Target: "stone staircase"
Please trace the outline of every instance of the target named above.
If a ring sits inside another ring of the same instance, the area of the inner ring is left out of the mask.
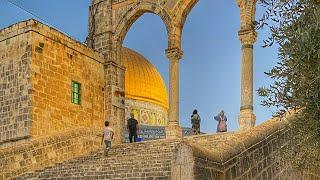
[[[152,141],[133,144],[126,144],[115,146],[110,150],[108,156],[105,156],[102,149],[86,156],[81,157],[62,163],[57,164],[52,167],[48,167],[43,170],[39,170],[34,172],[28,173],[13,179],[50,179],[54,178],[71,179],[171,179],[171,165],[174,153],[177,146],[182,140],[158,140],[156,141]]]
[[[22,156],[13,156],[7,151],[0,152],[0,156],[4,157],[0,164],[5,165],[6,171],[0,168],[0,179],[111,179],[145,179],[154,180],[165,179],[180,180],[247,179],[320,179],[319,170],[316,168],[303,172],[298,173],[292,170],[290,166],[278,161],[277,157],[280,149],[287,146],[282,145],[288,140],[288,129],[284,121],[271,120],[249,131],[223,133],[186,137],[182,139],[170,140],[159,140],[149,141],[133,144],[125,144],[114,146],[110,151],[108,156],[105,157],[103,149],[97,150],[90,154],[86,154],[100,147],[99,143],[94,137],[84,143],[52,141],[50,143],[55,142],[53,146],[37,146],[38,142],[36,141],[27,146],[23,146],[15,149],[14,155],[19,153]],[[71,144],[84,152],[80,158],[77,151],[73,149],[69,150]],[[81,137],[72,141],[84,141],[85,139]],[[49,153],[38,153],[39,148]],[[67,159],[68,156],[71,160],[63,162],[59,159]],[[76,137],[72,133],[70,136],[63,136],[65,138]],[[23,166],[26,160],[30,166]],[[8,171],[9,168],[16,168],[15,171]],[[60,163],[51,165],[54,161]],[[90,133],[84,135],[85,137],[90,136]],[[7,173],[1,176],[2,171]],[[95,147],[91,151],[89,147]],[[42,159],[37,161],[38,156]],[[38,170],[40,167],[45,169]]]

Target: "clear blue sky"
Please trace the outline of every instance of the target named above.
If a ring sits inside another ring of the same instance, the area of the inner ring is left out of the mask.
[[[228,119],[228,126],[229,130],[238,130],[238,125],[237,118],[239,113],[240,103],[241,47],[237,34],[240,26],[239,14],[239,10],[236,4],[236,0],[200,0],[188,17],[184,29],[182,42],[183,46],[184,56],[180,64],[180,122],[182,126],[190,126],[190,116],[194,108],[197,108],[202,120],[201,130],[205,132],[214,132],[216,129],[216,123],[213,118],[221,109],[225,109]],[[45,20],[55,27],[79,41],[83,42],[87,36],[88,26],[88,10],[91,0],[57,0],[53,1],[33,0],[12,0],[12,1]],[[128,33],[125,40],[124,45],[137,51],[142,54],[152,62],[162,75],[166,82],[168,88],[168,62],[164,52],[167,47],[167,40],[165,27],[160,18],[152,14],[145,14],[135,22]],[[259,38],[255,45],[254,64],[254,90],[267,85],[271,82],[263,73],[276,64],[277,52],[275,47],[266,49],[261,47],[263,45],[262,40],[268,36],[266,31],[258,31]],[[23,20],[36,17],[16,7],[4,0],[0,0],[0,29]],[[272,111],[269,109],[260,105],[261,100],[255,92],[254,99],[254,111],[257,117],[257,125],[272,117]],[[260,16],[263,10],[258,7],[257,14],[257,18]]]

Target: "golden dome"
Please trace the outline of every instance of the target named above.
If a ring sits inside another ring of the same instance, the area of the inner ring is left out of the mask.
[[[126,48],[122,48],[121,57],[126,69],[125,76],[125,97],[131,99],[144,101],[156,104],[168,109],[168,96],[165,84],[160,74],[154,66],[144,57],[140,54],[130,49]]]

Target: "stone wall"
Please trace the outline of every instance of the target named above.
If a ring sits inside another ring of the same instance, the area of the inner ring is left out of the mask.
[[[32,103],[32,126],[31,133],[33,137],[37,137],[67,130],[77,127],[102,128],[104,120],[104,71],[102,61],[99,54],[59,32],[49,27],[34,21],[33,30],[30,34],[32,41],[31,81],[32,87],[31,99]],[[71,102],[71,86],[72,80],[81,83],[81,101],[80,105]]]
[[[7,28],[0,30],[0,147],[4,147],[5,144],[15,144],[16,141],[28,139],[30,130],[30,97],[29,93],[31,88],[30,83],[30,64],[32,47],[30,34],[23,32],[28,31],[27,22],[24,22],[19,24],[13,25]]]
[[[0,170],[0,179],[9,179],[16,176],[20,175],[26,172],[33,171],[54,165],[65,161],[88,153],[95,150],[100,147],[101,137],[98,137],[94,131],[89,131],[83,128],[81,129],[76,129],[67,133],[60,135],[56,135],[51,137],[45,138],[34,139],[22,145],[13,147],[4,148],[0,150]]]
[[[13,142],[27,139],[31,137],[36,138],[61,132],[71,130],[77,127],[82,127],[102,129],[104,120],[105,78],[104,74],[103,57],[91,49],[56,30],[40,23],[34,20],[29,20],[11,26],[0,31],[0,67],[1,71],[0,76],[0,147],[3,147],[16,144]],[[72,91],[71,84],[73,80],[81,84],[81,101],[80,105],[72,103],[71,98]]]
[[[88,155],[73,159],[64,163],[60,163],[55,166],[46,168],[35,172],[30,172],[16,178],[19,179],[106,179],[110,180],[115,179],[120,180],[124,179],[137,180],[161,180],[174,179],[171,175],[171,160],[176,148],[181,141],[182,140],[159,140],[155,141],[151,141],[139,143],[126,144],[116,145],[111,148],[107,157],[102,150],[96,151]]]
[[[285,162],[279,160],[279,151],[286,147],[286,143],[291,138],[287,136],[289,131],[289,125],[287,121],[279,121],[279,119],[272,119],[253,129],[246,131],[231,133],[221,133],[214,135],[206,135],[188,138],[191,146],[193,148],[194,164],[194,173],[195,179],[269,179],[302,179],[302,175],[306,179],[315,179],[320,178],[320,171],[316,169],[312,169],[307,172],[297,173]]]
[[[223,163],[224,168],[223,173],[226,179],[234,179],[238,178],[251,179],[278,179],[281,172],[280,167],[276,158],[278,151],[284,143],[284,136],[288,130],[286,126],[278,120],[272,120],[250,131],[243,133],[236,134],[228,140],[225,145],[228,147],[226,152],[225,150],[221,156],[224,156]]]
[[[205,136],[193,138],[191,142],[197,142],[200,147],[209,151],[213,155],[206,159],[196,156],[195,157],[195,175],[196,179],[201,177],[203,179],[256,179],[272,179],[285,178],[281,175],[282,169],[277,159],[276,159],[278,151],[283,144],[284,136],[287,131],[285,124],[277,120],[271,120],[259,126],[248,131],[235,133],[223,133],[207,137]]]

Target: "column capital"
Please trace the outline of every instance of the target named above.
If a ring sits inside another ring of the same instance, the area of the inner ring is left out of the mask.
[[[241,42],[243,46],[246,46],[251,45],[251,46],[256,42],[257,36],[257,32],[253,29],[249,28],[251,29],[243,29],[238,32],[238,35]]]
[[[183,51],[179,50],[181,49],[175,48],[171,48],[173,49],[166,49],[165,53],[166,53],[167,58],[171,61],[179,61],[183,56]]]

